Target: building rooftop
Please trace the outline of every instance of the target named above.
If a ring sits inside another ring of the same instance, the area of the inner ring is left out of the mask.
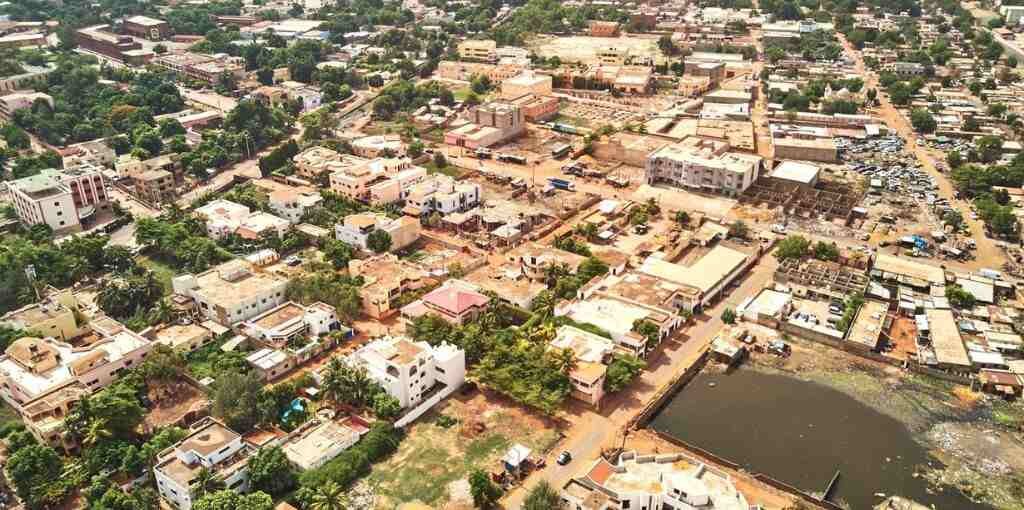
[[[882,333],[886,330],[888,305],[880,301],[866,300],[850,327],[847,340],[869,349],[877,349]]]
[[[166,345],[173,349],[183,345],[188,345],[196,340],[211,336],[211,332],[205,328],[195,323],[187,324],[173,324],[160,329],[153,333],[151,337],[155,343]]]
[[[649,256],[643,263],[640,269],[641,272],[672,282],[688,285],[698,288],[703,293],[707,293],[747,261],[749,254],[721,245],[717,245],[692,265],[688,266],[668,262],[655,255]]]
[[[876,255],[873,266],[873,270],[880,271],[901,277],[907,277],[921,281],[927,284],[937,285],[941,285],[945,284],[945,271],[940,267],[934,266],[916,261],[907,258],[886,254],[880,253]]]
[[[146,26],[157,26],[162,25],[167,23],[161,20],[139,15],[124,19],[124,21],[130,23]]]
[[[285,279],[273,274],[253,269],[251,265],[242,260],[235,260],[227,262],[196,276],[196,282],[198,287],[195,292],[205,297],[207,301],[220,304],[226,308],[234,308],[234,304],[247,301],[254,295],[261,293],[274,286],[286,283]]]
[[[261,315],[255,318],[250,321],[258,326],[265,329],[270,330],[277,328],[282,325],[295,320],[303,318],[306,312],[305,308],[293,302],[288,302]]]
[[[743,495],[734,486],[728,475],[709,467],[697,460],[680,454],[658,455],[637,455],[632,451],[621,455],[618,465],[614,465],[603,459],[597,459],[585,476],[589,481],[614,495],[657,494],[662,494],[678,499],[694,507],[705,507],[720,510],[748,510],[748,505]],[[673,495],[674,490],[681,491],[682,497]]]
[[[347,420],[343,422],[329,420],[309,428],[283,445],[282,449],[289,460],[305,470],[317,467],[336,456],[348,445],[352,444],[369,429],[359,421]]]
[[[485,306],[491,300],[487,296],[472,289],[469,284],[450,280],[442,286],[428,293],[421,298],[423,302],[446,311],[454,315],[460,315],[472,308]]]
[[[279,350],[268,348],[263,348],[247,356],[245,361],[262,370],[270,370],[282,363],[286,362],[288,358],[288,354]]]
[[[39,395],[73,380],[89,371],[95,366],[118,360],[132,352],[149,344],[148,340],[128,330],[112,319],[102,318],[93,321],[94,334],[99,338],[85,346],[77,346],[51,338],[42,339],[31,337],[25,337],[15,341],[5,350],[5,356],[0,357],[0,371],[32,395]]]
[[[925,314],[927,318],[933,346],[938,363],[967,367],[971,367],[971,361],[959,331],[959,329],[953,314],[950,310],[926,309]]]
[[[770,175],[774,178],[786,180],[808,185],[814,182],[817,178],[820,172],[820,168],[816,165],[792,161],[784,161],[775,167]]]

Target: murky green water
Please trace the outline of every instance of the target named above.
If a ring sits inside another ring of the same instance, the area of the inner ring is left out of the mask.
[[[930,492],[923,476],[912,476],[930,463],[940,465],[899,421],[883,414],[832,388],[783,375],[769,374],[742,368],[729,374],[701,374],[679,393],[651,423],[652,427],[737,463],[813,493],[821,493],[838,469],[842,472],[832,496],[848,503],[852,509],[868,509],[882,500],[875,493],[902,495],[938,509],[979,510],[992,508],[972,502],[954,488]]]

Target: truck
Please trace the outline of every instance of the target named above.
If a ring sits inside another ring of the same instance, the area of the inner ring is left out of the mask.
[[[560,158],[568,155],[572,148],[572,146],[568,144],[558,144],[551,149],[551,154],[553,158]]]
[[[574,182],[564,179],[553,177],[549,177],[547,180],[550,185],[555,188],[568,191],[575,191],[575,186]]]
[[[496,156],[499,161],[517,164],[523,165],[527,163],[527,159],[522,156],[511,154],[506,154],[500,153]]]

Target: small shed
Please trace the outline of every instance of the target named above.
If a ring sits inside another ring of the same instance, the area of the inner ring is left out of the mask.
[[[528,460],[532,452],[529,448],[521,444],[516,443],[507,451],[502,460],[506,471],[511,474],[518,474],[520,473],[524,463]]]

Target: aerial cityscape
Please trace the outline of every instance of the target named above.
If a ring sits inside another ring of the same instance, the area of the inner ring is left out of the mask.
[[[0,21],[0,510],[519,510],[1024,510],[1024,0],[22,0],[2,0]]]

